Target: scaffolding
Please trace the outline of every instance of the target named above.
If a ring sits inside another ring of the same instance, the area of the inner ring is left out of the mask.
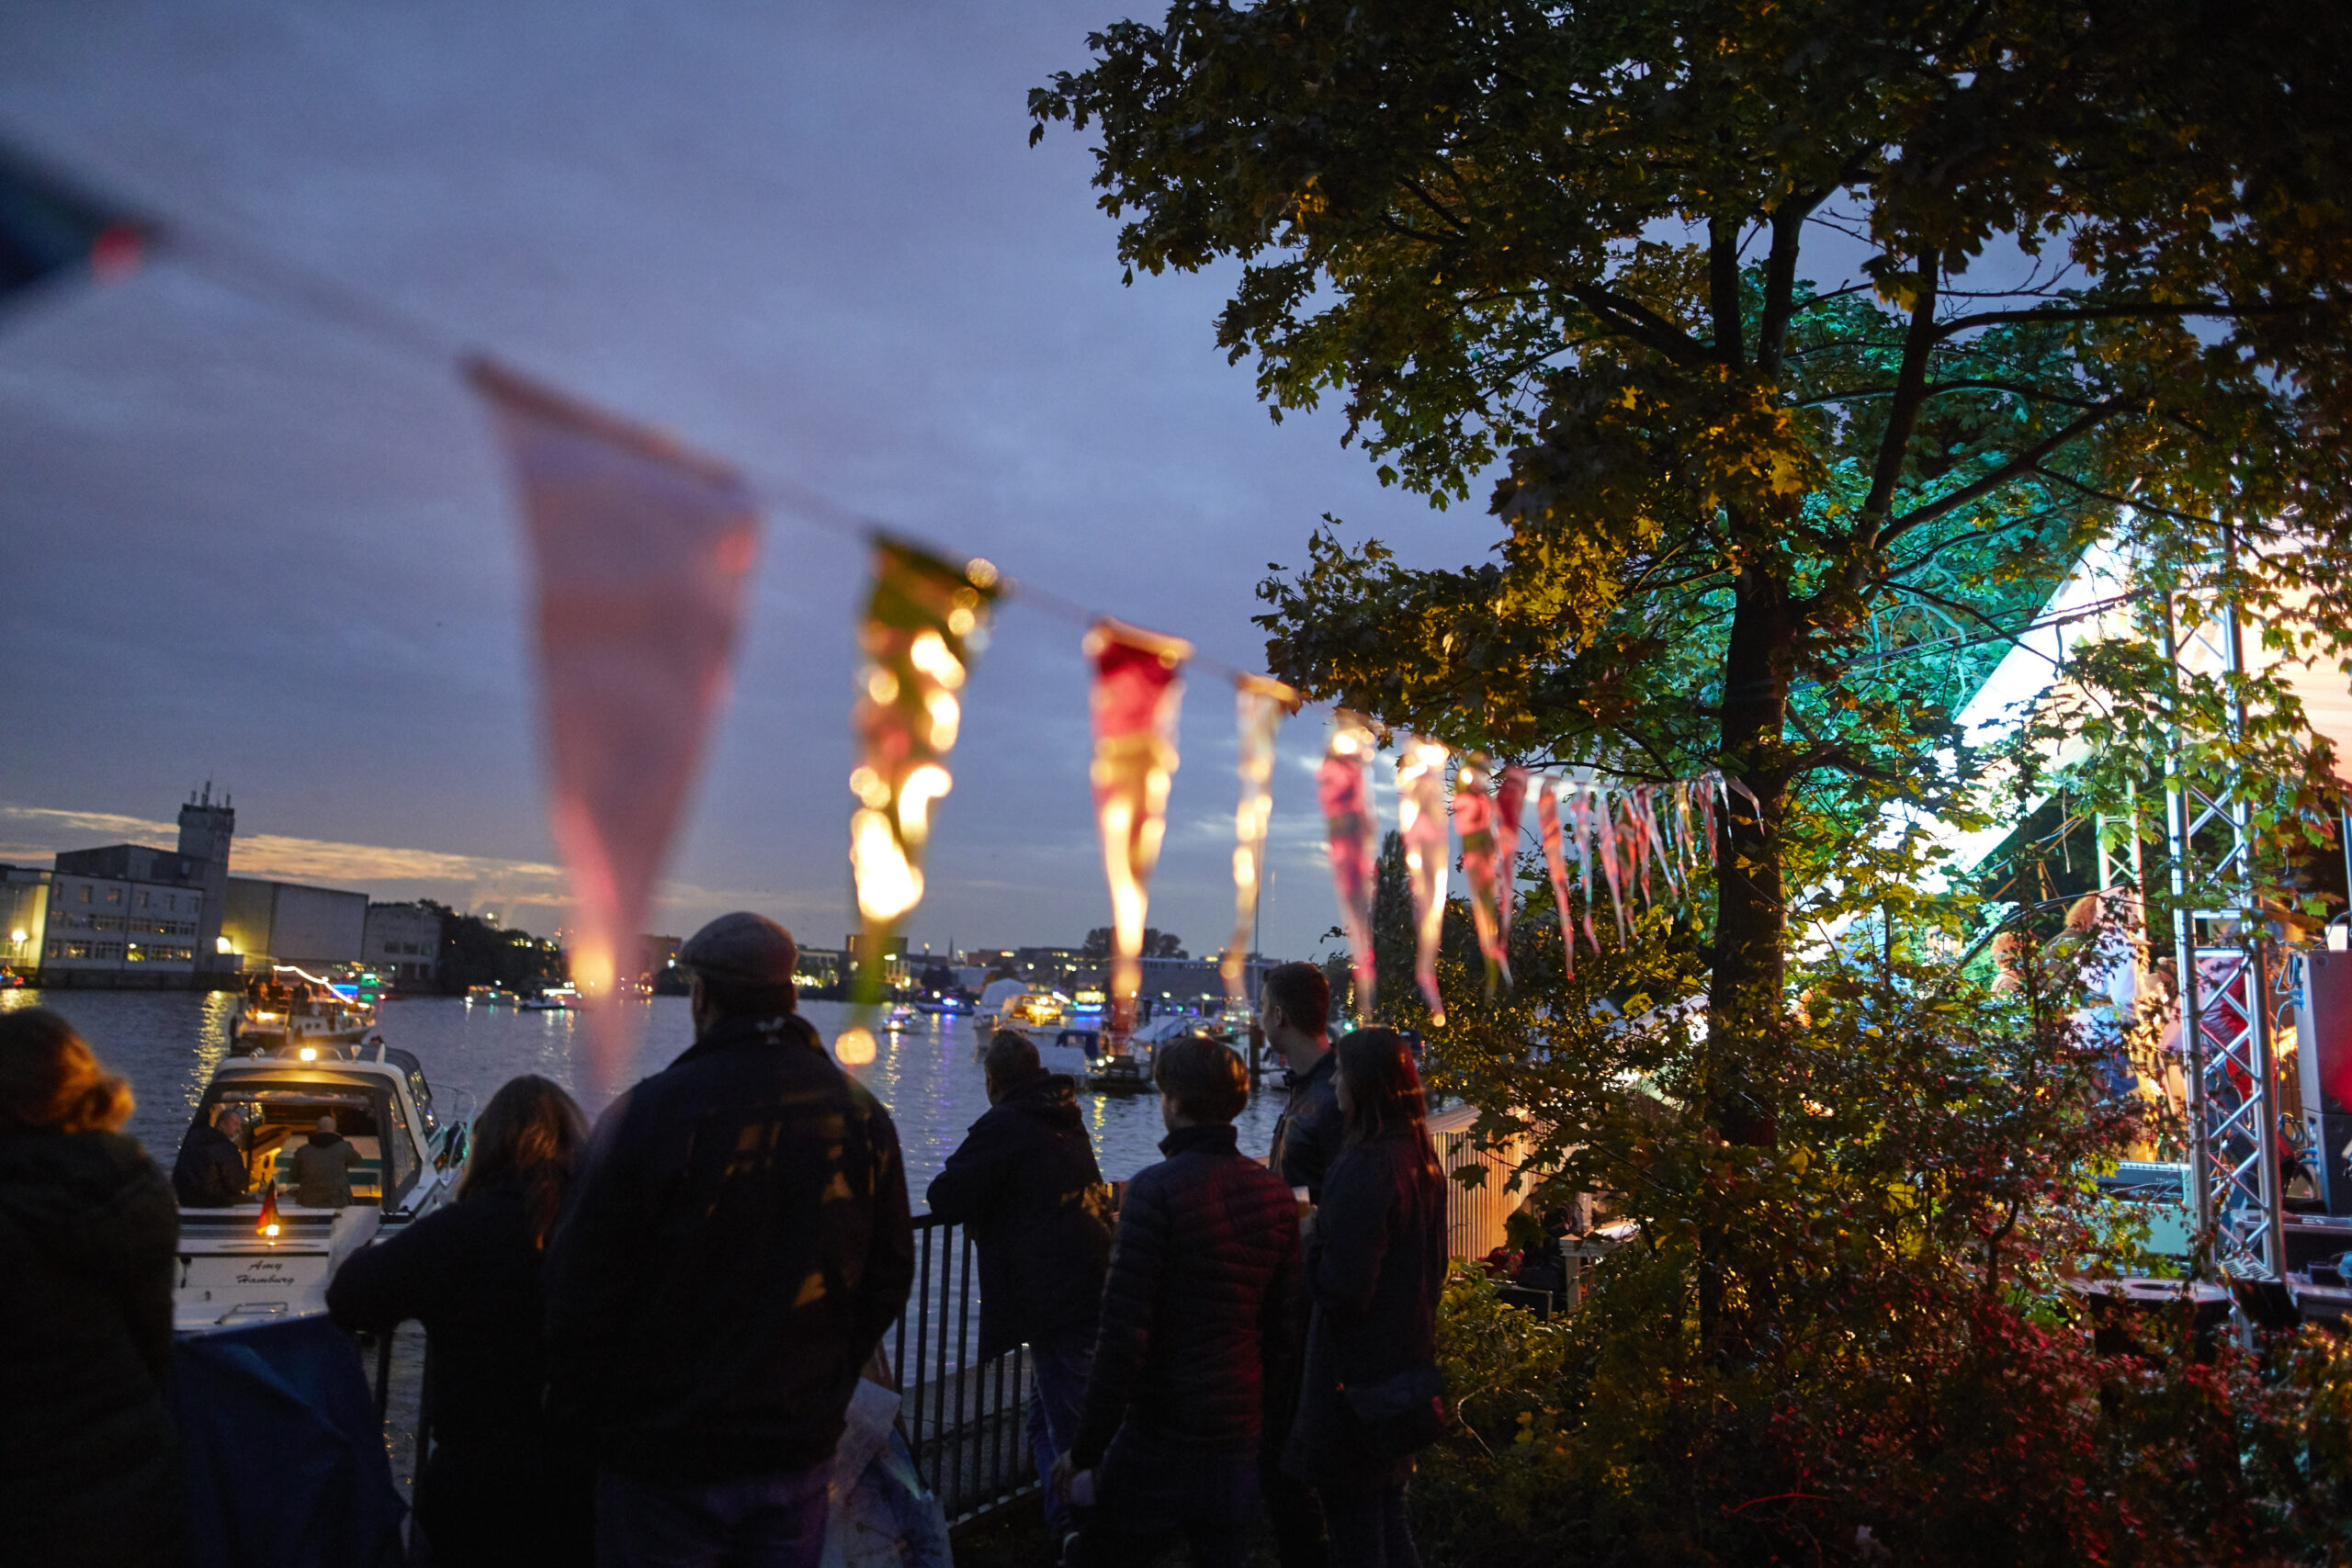
[[[2164,610],[2165,649],[2171,674],[2165,781],[2181,1048],[2199,1278],[2282,1280],[2286,1275],[2278,1058],[2278,965],[2285,956],[2256,899],[2256,840],[2247,807],[2235,790],[2217,795],[2199,786],[2184,761],[2191,736],[2182,711],[2182,687],[2200,671],[2218,673],[2228,688],[2224,741],[2235,752],[2246,728],[2241,680],[2245,671],[2243,627],[2230,581],[2234,566],[2234,532],[2224,529],[2222,582],[2215,590],[2168,595]]]

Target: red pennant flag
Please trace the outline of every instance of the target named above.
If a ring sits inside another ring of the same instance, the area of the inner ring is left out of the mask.
[[[1496,837],[1494,850],[1495,874],[1500,893],[1499,914],[1501,933],[1506,948],[1513,919],[1516,881],[1516,861],[1521,840],[1523,805],[1532,776],[1526,768],[1514,764],[1503,769],[1496,791]]]
[[[1148,885],[1161,846],[1169,790],[1179,761],[1174,730],[1182,695],[1181,665],[1193,650],[1189,643],[1105,619],[1088,632],[1084,649],[1095,666],[1091,702],[1095,745],[1091,782],[1113,908],[1111,936],[1111,1034],[1116,1050],[1132,1029],[1141,975],[1139,956],[1148,909]]]
[[[1566,973],[1568,979],[1574,976],[1575,916],[1568,891],[1558,806],[1552,778],[1539,777],[1534,781],[1539,838],[1549,880],[1555,896],[1566,955]]]
[[[1497,860],[1496,804],[1489,791],[1488,765],[1484,758],[1465,754],[1457,773],[1453,798],[1453,815],[1455,830],[1461,841],[1464,870],[1470,887],[1474,921],[1486,969],[1487,994],[1493,996],[1498,980],[1509,980],[1508,953],[1504,944],[1496,863]]]
[[[1358,715],[1340,709],[1317,773],[1317,797],[1327,826],[1327,850],[1344,930],[1350,943],[1355,989],[1353,1007],[1356,1018],[1368,1021],[1373,1017],[1376,979],[1371,922],[1377,851],[1377,820],[1370,786],[1369,769],[1374,743],[1372,729]]]
[[[571,976],[591,1001],[590,1033],[605,1084],[616,1089],[633,1055],[636,1011],[610,1005],[617,964],[636,950],[650,896],[727,687],[745,583],[757,553],[759,519],[753,498],[734,470],[663,435],[587,407],[482,359],[468,365],[469,381],[488,404],[521,491],[526,529],[536,568],[538,646],[549,774],[551,829],[571,877],[580,933],[571,949]]]
[[[1609,887],[1619,945],[1623,945],[1627,935],[1623,880],[1624,868],[1621,855],[1615,818],[1608,788],[1597,787],[1594,793],[1594,809],[1597,819],[1597,848]]]
[[[1407,738],[1396,759],[1400,832],[1415,910],[1417,932],[1416,977],[1429,1008],[1432,1025],[1443,1028],[1445,1017],[1434,964],[1441,940],[1449,861],[1443,771],[1448,752],[1443,745],[1425,736]]]
[[[1585,784],[1571,780],[1567,784],[1569,813],[1583,903],[1582,913],[1583,929],[1589,946],[1597,954],[1600,950],[1594,913],[1598,898],[1598,885],[1594,879],[1591,858],[1592,849],[1591,797]]]

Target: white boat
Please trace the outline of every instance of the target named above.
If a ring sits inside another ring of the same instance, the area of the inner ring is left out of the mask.
[[[380,1231],[395,1231],[447,1201],[465,1156],[468,1125],[461,1118],[442,1119],[420,1066],[412,1054],[385,1046],[379,1038],[368,1044],[291,1046],[222,1061],[195,1112],[209,1123],[223,1107],[234,1106],[245,1116],[249,1190],[240,1203],[221,1208],[181,1207],[175,1326],[183,1333],[323,1312],[326,1284],[343,1259]],[[290,1181],[291,1156],[322,1116],[331,1116],[362,1158],[350,1176],[354,1204],[345,1209],[310,1209],[293,1201]]]
[[[240,1013],[232,1024],[231,1052],[239,1055],[298,1047],[342,1047],[361,1043],[376,1022],[376,1009],[334,988],[325,978],[290,965],[274,965],[268,975],[252,975],[245,979]]]

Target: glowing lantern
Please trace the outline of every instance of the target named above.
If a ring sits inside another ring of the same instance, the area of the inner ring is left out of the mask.
[[[266,1190],[255,1230],[256,1235],[265,1238],[275,1239],[281,1234],[276,1183],[273,1179]]]
[[[1447,748],[1426,736],[1408,738],[1397,756],[1398,824],[1416,916],[1416,977],[1430,1010],[1432,1025],[1443,1027],[1445,1017],[1434,965],[1442,931],[1449,856],[1444,778]]]
[[[933,803],[950,793],[953,779],[944,763],[960,730],[960,692],[968,679],[970,661],[986,644],[988,614],[1001,592],[999,574],[989,563],[977,558],[958,567],[910,545],[877,536],[874,541],[873,581],[860,637],[865,661],[857,678],[854,721],[861,756],[848,781],[858,803],[851,820],[850,856],[865,938],[851,998],[863,1010],[874,1007],[884,994],[887,956],[895,930],[919,904],[923,893],[922,862]],[[873,1035],[862,1021],[835,1042],[837,1057],[854,1066],[873,1059]],[[862,1033],[864,1057],[851,1058]]]
[[[1091,776],[1111,899],[1110,1032],[1116,1052],[1131,1029],[1141,976],[1139,956],[1148,907],[1148,886],[1163,839],[1167,799],[1179,760],[1174,731],[1182,697],[1181,665],[1193,650],[1189,643],[1105,619],[1091,628],[1082,646],[1096,668],[1090,697],[1095,747]]]
[[[1318,804],[1326,819],[1328,856],[1344,929],[1350,943],[1355,988],[1354,1008],[1357,1017],[1369,1020],[1375,998],[1376,974],[1371,924],[1378,833],[1376,814],[1371,794],[1369,767],[1374,745],[1374,732],[1361,716],[1344,709],[1339,711],[1317,775]]]
[[[1283,716],[1297,711],[1300,695],[1283,683],[1256,675],[1242,675],[1237,682],[1238,765],[1240,787],[1236,814],[1236,844],[1233,853],[1236,921],[1219,968],[1227,998],[1246,1001],[1245,973],[1250,938],[1263,873],[1264,848],[1271,817],[1271,784],[1275,756],[1275,732]]]

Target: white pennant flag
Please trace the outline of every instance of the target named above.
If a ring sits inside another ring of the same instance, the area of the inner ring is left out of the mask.
[[[469,381],[489,405],[519,487],[536,579],[536,617],[547,744],[551,829],[571,875],[580,931],[571,947],[572,977],[591,1001],[590,1033],[604,1087],[618,1089],[634,1054],[636,1011],[613,1006],[613,986],[623,964],[634,968],[647,907],[727,685],[746,581],[756,554],[759,519],[753,497],[731,468],[479,359],[467,366]]]

